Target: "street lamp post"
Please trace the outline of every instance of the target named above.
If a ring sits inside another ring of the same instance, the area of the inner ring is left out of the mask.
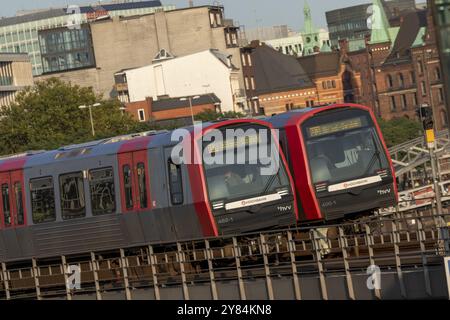
[[[193,100],[200,98],[200,96],[193,96],[195,97],[190,96],[187,98],[181,98],[180,101],[184,101],[188,100],[189,102],[190,109],[192,122],[192,125],[195,125],[194,113],[193,112],[192,100],[195,99]]]
[[[101,105],[100,103],[94,103],[96,104],[85,106],[87,105],[83,105],[79,106],[79,109],[84,109],[88,108],[89,110],[90,120],[91,124],[91,128],[93,137],[95,137],[95,132],[93,118],[92,111],[92,107],[97,107]]]

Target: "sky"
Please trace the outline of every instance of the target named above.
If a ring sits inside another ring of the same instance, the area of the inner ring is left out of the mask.
[[[244,25],[248,28],[277,25],[287,25],[295,30],[301,29],[303,22],[303,10],[304,0],[222,0],[218,1],[214,0],[194,0],[194,5],[213,4],[220,2],[225,8],[225,17],[233,19],[240,25]],[[94,3],[94,0],[90,1],[86,0],[0,0],[3,3],[9,3],[0,6],[0,16],[3,17],[13,16],[19,10],[26,10],[53,7],[64,7],[68,5],[90,4]],[[310,5],[315,26],[320,27],[326,27],[326,23],[325,12],[334,9],[371,2],[371,0],[307,0]],[[188,6],[188,0],[160,0],[165,5],[172,4],[179,8]]]

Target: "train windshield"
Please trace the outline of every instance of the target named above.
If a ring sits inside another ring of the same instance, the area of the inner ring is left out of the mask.
[[[373,122],[368,112],[360,109],[346,109],[326,112],[318,115],[308,120],[302,125],[304,134],[313,183],[325,182],[329,184],[342,182],[375,175],[384,169],[389,168],[387,157]]]
[[[203,162],[208,188],[209,197],[211,202],[222,200],[230,201],[250,198],[275,193],[281,190],[290,190],[288,177],[283,163],[276,147],[271,145],[272,141],[272,135],[269,129],[263,126],[251,124],[247,125],[231,126],[217,130],[206,135],[203,142]],[[216,135],[222,135],[223,139],[216,139]]]

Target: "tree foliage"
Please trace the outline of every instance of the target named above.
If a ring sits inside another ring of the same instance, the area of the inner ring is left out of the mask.
[[[120,102],[112,100],[104,100],[95,94],[92,89],[69,84],[55,78],[37,82],[34,87],[30,87],[19,93],[14,104],[9,108],[1,108],[0,113],[0,154],[8,154],[32,150],[53,149],[65,145],[82,142],[134,132],[140,129],[138,123],[127,114],[123,115],[120,109]],[[100,106],[92,108],[96,136],[92,137],[89,109],[80,109],[79,105],[92,105],[99,102]]]
[[[226,119],[243,118],[245,115],[241,113],[232,111],[224,112],[218,112],[210,110],[206,110],[202,112],[195,115],[195,120],[198,121],[204,121],[202,122],[212,121],[220,119]]]
[[[389,120],[378,119],[379,124],[385,141],[388,147],[396,145],[418,137],[422,135],[423,131],[420,122],[412,120],[403,117],[401,118],[396,118]]]

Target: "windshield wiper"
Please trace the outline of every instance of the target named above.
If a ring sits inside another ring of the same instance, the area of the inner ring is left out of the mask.
[[[260,196],[264,195],[269,189],[272,185],[275,179],[275,178],[279,176],[280,168],[281,168],[279,165],[277,172],[273,175],[270,177],[263,190],[259,195]]]
[[[382,166],[381,159],[380,155],[381,153],[378,148],[375,140],[372,133],[371,137],[375,148],[374,154],[373,154],[368,166],[366,170],[363,175],[367,175],[372,167],[375,163],[377,159],[379,160],[380,164],[380,169]]]

